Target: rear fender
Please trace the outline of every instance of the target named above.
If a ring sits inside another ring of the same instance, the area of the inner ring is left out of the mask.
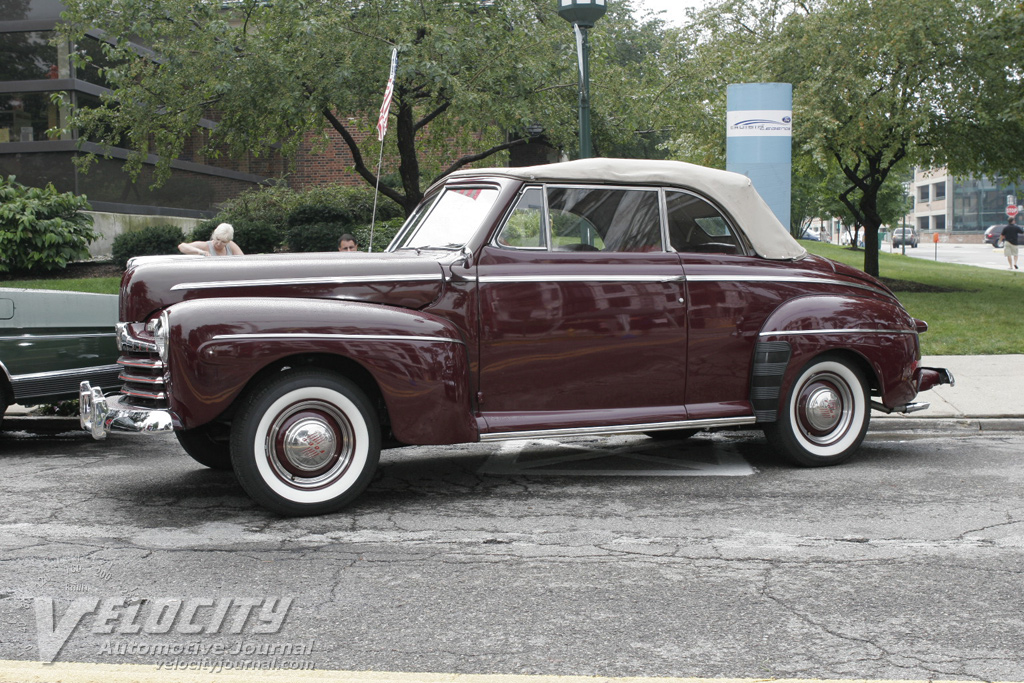
[[[921,357],[916,323],[897,301],[836,295],[832,296],[808,296],[788,301],[773,312],[766,320],[759,334],[754,356],[751,399],[759,422],[775,421],[780,398],[786,394],[797,375],[810,360],[826,352],[839,352],[862,369],[873,391],[884,405],[892,407],[909,403],[918,392],[916,372]]]
[[[169,336],[170,405],[186,429],[197,427],[227,413],[257,375],[270,367],[287,367],[289,359],[320,357],[358,364],[372,377],[385,404],[396,439],[408,444],[434,444],[476,441],[477,432],[470,399],[468,354],[460,331],[450,322],[416,311],[348,301],[292,299],[250,299],[236,298],[187,301],[168,308]]]

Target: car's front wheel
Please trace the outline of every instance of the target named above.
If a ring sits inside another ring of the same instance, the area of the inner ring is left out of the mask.
[[[233,426],[231,442],[231,456],[237,478],[248,494],[263,506],[283,514],[297,516],[323,514],[336,511],[353,501],[367,486],[378,463],[380,451],[380,430],[377,415],[367,397],[356,385],[340,375],[320,370],[303,369],[287,371],[257,387],[244,401]]]
[[[793,463],[804,466],[826,466],[839,464],[849,459],[861,444],[867,432],[870,416],[870,408],[867,384],[860,370],[849,361],[835,355],[826,355],[813,360],[802,370],[779,409],[778,420],[765,426],[765,433],[771,444],[785,457]]]

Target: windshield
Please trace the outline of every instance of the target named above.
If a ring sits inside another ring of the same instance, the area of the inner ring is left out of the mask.
[[[495,188],[460,188],[444,190],[437,198],[421,206],[411,222],[410,228],[401,235],[393,249],[442,249],[457,250],[462,248],[479,229],[484,218],[495,202],[499,191]]]

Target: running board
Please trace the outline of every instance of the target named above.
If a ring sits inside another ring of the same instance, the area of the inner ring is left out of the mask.
[[[480,435],[480,442],[488,442],[531,439],[558,438],[620,434],[628,434],[681,429],[696,429],[732,427],[753,424],[757,421],[754,416],[742,417],[665,422],[634,425],[612,425],[596,427],[565,428],[555,429],[489,433]]]

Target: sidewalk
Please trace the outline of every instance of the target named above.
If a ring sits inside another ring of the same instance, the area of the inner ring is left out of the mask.
[[[1024,382],[1024,354],[982,356],[925,356],[922,362],[925,367],[943,367],[952,372],[956,382],[955,386],[941,385],[918,395],[915,401],[931,403],[930,409],[905,415],[897,414],[886,415],[877,411],[872,412],[870,429],[876,431],[892,431],[936,428],[941,421],[943,429],[959,431],[1024,431],[1024,403],[1021,399]]]
[[[945,385],[938,386],[917,396],[916,401],[931,403],[931,407],[927,410],[905,416],[899,415],[887,416],[875,411],[872,418],[1024,418],[1024,404],[1021,400],[1024,383],[1024,354],[1018,355],[967,356],[925,356],[921,364],[927,367],[943,367],[952,372],[956,382],[955,386]]]

